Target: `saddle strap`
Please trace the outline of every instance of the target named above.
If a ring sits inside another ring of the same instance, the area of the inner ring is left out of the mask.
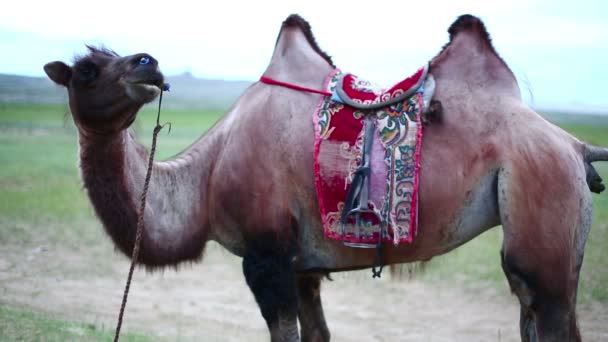
[[[369,197],[369,180],[371,172],[371,152],[375,126],[374,120],[367,116],[365,119],[364,144],[362,154],[362,159],[361,166],[355,171],[352,183],[346,198],[345,201],[344,207],[341,214],[340,222],[344,227],[347,223],[349,217],[354,209],[369,209],[369,205],[368,201]],[[354,207],[357,203],[357,208]]]

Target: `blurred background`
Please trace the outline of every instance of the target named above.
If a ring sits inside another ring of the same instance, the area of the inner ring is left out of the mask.
[[[160,134],[159,158],[169,157],[187,147],[218,119],[248,85],[257,80],[268,64],[281,23],[291,12],[301,14],[311,25],[318,43],[341,69],[385,85],[397,82],[434,57],[448,40],[447,28],[461,14],[469,13],[482,18],[497,50],[517,76],[524,100],[546,118],[592,144],[608,146],[608,97],[604,95],[608,76],[608,3],[603,1],[427,1],[418,3],[399,1],[245,1],[189,2],[115,1],[92,2],[62,1],[22,1],[6,3],[0,13],[0,240],[0,340],[106,340],[111,337],[128,268],[127,259],[116,252],[93,215],[78,175],[76,133],[68,112],[65,89],[56,86],[44,76],[43,64],[57,60],[68,62],[86,51],[85,44],[109,47],[123,56],[145,51],[157,58],[173,89],[164,99],[163,119],[173,122],[171,134]],[[517,341],[519,306],[510,294],[500,267],[501,229],[493,229],[448,255],[434,259],[423,270],[405,271],[405,280],[372,280],[369,271],[334,274],[335,281],[323,283],[326,316],[334,341]],[[204,262],[158,273],[137,272],[125,320],[126,340],[193,340],[216,341],[268,340],[265,324],[240,272],[240,260],[214,244],[208,244]],[[578,299],[581,328],[585,341],[608,341],[608,194],[594,195],[594,225],[587,246]],[[149,143],[154,117],[152,104],[141,113],[133,128],[145,144]],[[608,179],[608,162],[595,165],[603,178]]]
[[[111,0],[93,6],[77,1],[34,2],[28,1],[14,2],[0,13],[0,73],[27,76],[43,76],[42,65],[52,60],[70,61],[75,54],[86,52],[83,44],[104,45],[123,55],[146,51],[157,58],[165,74],[214,80],[255,81],[267,66],[281,22],[291,13],[299,13],[310,23],[320,46],[334,57],[334,61],[341,69],[361,75],[382,84],[391,84],[431,59],[447,41],[447,27],[458,15],[469,13],[479,16],[484,20],[498,51],[511,67],[521,83],[523,95],[535,108],[607,112],[608,100],[604,94],[603,80],[608,79],[608,71],[604,64],[608,57],[608,4],[600,0],[568,1],[518,0],[499,2],[471,1],[430,1],[415,3],[398,1],[350,2],[346,5],[339,2],[319,1],[271,1],[253,2],[230,0],[215,3],[211,6],[185,1],[157,2],[130,2]],[[219,87],[218,93],[225,94],[229,87]],[[218,84],[210,84],[209,88],[216,89]],[[229,103],[232,98],[221,97]]]

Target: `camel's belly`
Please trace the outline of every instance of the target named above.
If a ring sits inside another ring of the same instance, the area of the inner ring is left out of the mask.
[[[385,258],[387,264],[396,263],[411,262],[429,259],[436,255],[446,253],[470,240],[490,228],[500,224],[497,198],[496,171],[492,171],[482,178],[468,195],[464,203],[456,213],[434,213],[438,215],[451,215],[453,219],[441,227],[435,225],[436,220],[422,216],[419,236],[415,238],[414,243],[395,246],[387,243]],[[366,249],[347,247],[338,241],[327,239],[324,235],[320,223],[308,222],[301,239],[301,252],[296,261],[296,268],[303,271],[316,270],[334,271],[370,267],[375,259],[375,249]],[[430,223],[425,226],[425,221]]]
[[[452,226],[446,228],[446,239],[439,244],[442,248],[442,253],[446,253],[459,246],[469,241],[488,229],[500,224],[500,220],[497,193],[497,171],[492,171],[479,182],[477,186],[465,200],[465,204],[460,214],[457,214]]]

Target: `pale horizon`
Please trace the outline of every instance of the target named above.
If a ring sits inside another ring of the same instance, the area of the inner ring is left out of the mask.
[[[44,76],[42,65],[53,60],[71,61],[74,55],[86,52],[85,44],[103,45],[123,55],[146,51],[158,59],[163,73],[173,75],[188,72],[199,78],[256,81],[268,64],[281,23],[290,13],[298,13],[310,23],[319,45],[331,56],[338,67],[384,85],[398,81],[434,57],[448,40],[447,28],[461,14],[469,13],[480,17],[485,23],[497,50],[518,78],[523,97],[534,107],[579,107],[583,109],[608,109],[608,100],[604,94],[604,80],[608,78],[608,3],[592,0],[575,3],[563,1],[524,1],[492,2],[467,0],[456,3],[449,1],[436,1],[407,6],[398,1],[375,1],[373,7],[367,2],[350,1],[345,3],[310,0],[305,2],[272,1],[258,2],[224,1],[205,8],[201,3],[183,1],[161,2],[120,2],[113,0],[91,8],[79,1],[27,2],[7,3],[0,16],[0,73],[30,76]]]

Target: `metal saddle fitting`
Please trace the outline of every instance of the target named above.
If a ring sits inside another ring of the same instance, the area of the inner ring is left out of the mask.
[[[346,237],[346,226],[350,217],[355,217],[355,238],[361,238],[361,224],[362,214],[372,214],[376,216],[380,225],[379,239],[377,243],[373,243],[353,242],[343,241],[344,245],[357,248],[376,248],[377,254],[372,270],[374,278],[379,277],[383,266],[382,253],[383,255],[382,240],[385,230],[385,224],[380,215],[369,205],[369,189],[371,170],[371,153],[376,124],[369,114],[365,116],[364,141],[361,166],[355,172],[345,203],[340,219],[342,236]],[[376,267],[380,268],[376,272]]]

